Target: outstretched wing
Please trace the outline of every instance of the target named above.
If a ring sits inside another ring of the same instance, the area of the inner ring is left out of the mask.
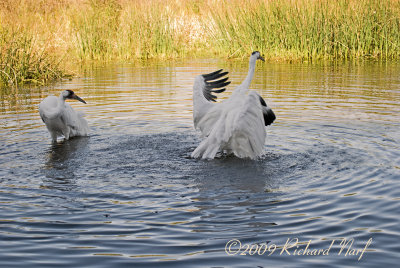
[[[204,158],[213,159],[218,151],[224,151],[231,152],[241,158],[246,157],[254,159],[262,154],[266,135],[261,102],[258,93],[251,91],[247,94],[237,95],[229,102],[223,103],[222,108],[218,110],[218,117],[208,131],[207,137],[200,144],[192,154],[194,158]]]
[[[207,115],[213,117],[209,112],[214,109],[213,102],[216,102],[217,96],[213,93],[222,93],[227,89],[224,87],[228,85],[232,82],[228,81],[229,77],[222,78],[228,74],[228,72],[221,72],[224,70],[220,69],[220,70],[207,74],[200,75],[196,77],[195,82],[193,88],[193,112],[194,122],[195,128],[199,128],[198,123],[203,120],[203,117]]]
[[[250,91],[248,95],[244,99],[243,103],[240,107],[238,115],[235,119],[232,129],[232,135],[230,140],[229,149],[234,152],[235,155],[239,157],[247,157],[254,159],[263,153],[266,135],[265,127],[263,118],[262,105],[259,99],[259,95],[254,91]]]

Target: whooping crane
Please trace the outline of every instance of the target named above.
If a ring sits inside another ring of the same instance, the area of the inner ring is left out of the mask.
[[[219,103],[214,103],[217,96],[212,93],[220,93],[226,90],[224,87],[230,84],[228,77],[220,79],[228,73],[220,70],[207,74],[200,75],[195,78],[193,89],[193,103],[194,107],[193,116],[195,128],[200,130],[204,139],[196,149],[192,152],[191,157],[196,158],[213,159],[218,152],[233,154],[240,158],[246,158],[255,159],[263,153],[266,134],[265,126],[272,124],[276,117],[272,110],[258,93],[249,89],[250,84],[254,75],[256,63],[257,59],[265,61],[258,51],[254,51],[250,57],[248,74],[244,81],[235,89],[229,98]]]
[[[66,99],[73,99],[77,100],[86,104],[86,102],[78,96],[71,90],[66,90],[62,91],[59,97],[53,96],[48,96],[40,103],[39,108],[39,113],[42,119],[51,135],[52,141],[56,142],[58,136],[64,136],[66,141],[67,140],[72,137],[77,136],[84,136],[88,135],[89,129],[88,123],[84,118],[84,114],[81,112],[75,112],[71,106],[67,102],[66,104]]]

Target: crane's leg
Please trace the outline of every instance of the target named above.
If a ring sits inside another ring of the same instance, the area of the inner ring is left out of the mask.
[[[63,134],[65,138],[65,140],[69,140],[70,136],[70,129],[67,127],[63,132]]]
[[[57,142],[57,133],[53,132],[51,133],[52,141],[53,142]]]

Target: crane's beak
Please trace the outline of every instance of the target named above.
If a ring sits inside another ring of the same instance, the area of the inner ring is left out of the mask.
[[[72,96],[72,98],[77,100],[85,104],[86,104],[86,101],[85,101],[75,94]]]
[[[264,63],[265,61],[265,60],[261,55],[257,58],[263,61]]]

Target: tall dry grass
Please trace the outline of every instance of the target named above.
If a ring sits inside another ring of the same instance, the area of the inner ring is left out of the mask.
[[[378,59],[398,59],[400,55],[400,0],[203,0],[174,0],[168,1],[152,0],[0,0],[0,52],[3,59],[20,50],[33,52],[32,59],[41,56],[40,62],[47,62],[56,73],[70,69],[78,62],[97,60],[133,60],[154,58],[165,59],[188,57],[223,57],[240,58],[246,56],[253,50],[261,50],[268,59],[284,60],[357,59],[371,58]],[[6,64],[2,59],[1,73],[2,82],[9,81],[19,61],[26,61],[14,57],[14,62]],[[41,80],[27,77],[19,80]],[[53,79],[45,72],[44,79]]]

